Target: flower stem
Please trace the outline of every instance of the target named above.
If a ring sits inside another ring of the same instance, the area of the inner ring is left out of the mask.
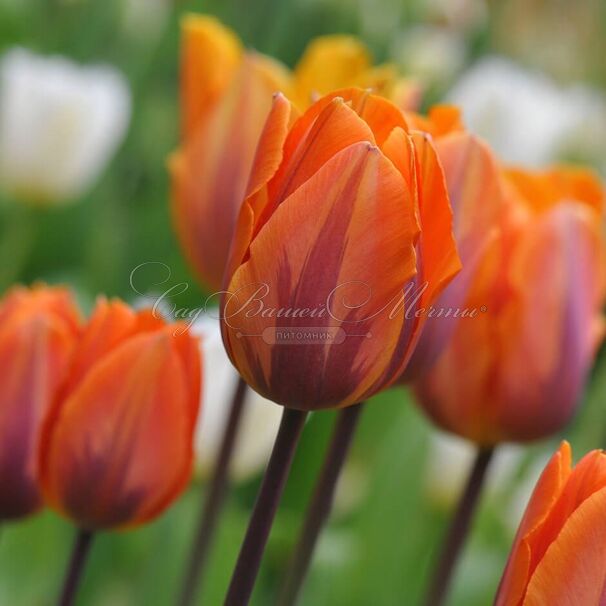
[[[308,506],[302,528],[294,551],[288,567],[278,601],[278,606],[292,606],[296,603],[312,559],[314,550],[321,531],[329,516],[338,479],[350,447],[364,403],[360,403],[341,410],[337,419],[326,456],[314,490],[313,496]]]
[[[90,549],[92,543],[93,535],[92,531],[80,529],[77,534],[74,544],[70,560],[67,568],[61,593],[58,602],[58,606],[73,606],[75,599],[77,590],[81,580],[84,568]]]
[[[488,468],[494,452],[494,448],[485,448],[479,447],[473,466],[442,546],[440,555],[425,601],[425,606],[441,606],[447,596],[449,588],[458,559],[468,534],[473,516],[477,506]]]
[[[227,490],[229,466],[234,450],[241,421],[247,385],[243,379],[239,378],[232,400],[228,418],[227,418],[216,462],[208,489],[208,493],[203,503],[197,529],[191,551],[179,601],[179,606],[189,606],[194,602],[196,595],[200,590],[200,586],[205,566]]]
[[[272,452],[257,498],[249,524],[232,577],[224,605],[229,606],[246,606],[249,602],[260,566],[263,554],[283,490],[291,467],[308,412],[285,408],[283,414],[280,426]]]

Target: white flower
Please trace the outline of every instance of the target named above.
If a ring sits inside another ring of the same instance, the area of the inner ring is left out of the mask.
[[[18,197],[41,203],[62,202],[79,197],[90,188],[103,170],[123,139],[129,122],[131,101],[128,86],[123,76],[110,66],[79,66],[66,58],[56,56],[48,57],[40,56],[20,47],[7,52],[0,61],[0,187]]]
[[[469,129],[486,139],[504,161],[540,167],[558,160],[567,153],[584,153],[582,147],[587,144],[587,153],[595,153],[595,141],[599,140],[603,148],[606,131],[606,106],[601,95],[589,88],[580,86],[563,88],[558,86],[544,74],[522,68],[514,62],[498,57],[488,57],[478,62],[460,79],[448,96],[449,101],[462,107],[465,120]]]
[[[204,315],[195,322],[192,328],[193,334],[200,336],[203,356],[203,383],[202,406],[196,436],[196,453],[200,471],[204,476],[208,476],[214,465],[229,412],[233,394],[236,388],[238,376],[226,353],[222,342],[218,320]],[[261,471],[268,461],[283,411],[282,407],[263,398],[251,389],[247,389],[243,412],[230,469],[231,477],[237,481],[246,479]]]
[[[477,451],[477,446],[470,442],[455,436],[434,430],[430,437],[426,476],[426,490],[430,499],[438,505],[443,507],[452,508],[459,499],[472,467]],[[498,446],[494,454],[487,473],[486,486],[486,492],[489,496],[493,496],[512,479],[522,461],[524,450],[521,446],[506,444]]]

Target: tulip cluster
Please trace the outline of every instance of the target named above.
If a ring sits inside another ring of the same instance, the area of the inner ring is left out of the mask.
[[[597,351],[606,333],[603,311],[606,294],[605,191],[597,175],[583,168],[559,166],[540,170],[506,166],[483,140],[466,128],[459,108],[443,104],[418,115],[419,87],[387,64],[374,66],[365,45],[350,36],[325,36],[311,42],[293,71],[267,56],[245,49],[235,34],[213,18],[191,15],[183,20],[181,56],[181,123],[179,148],[170,157],[173,220],[180,244],[201,282],[220,296],[220,322],[201,320],[193,326],[164,321],[151,310],[135,311],[123,302],[100,299],[86,320],[67,289],[40,285],[12,288],[0,302],[0,521],[20,519],[47,505],[74,523],[86,538],[96,531],[136,527],[158,517],[188,486],[196,449],[210,485],[180,604],[191,605],[225,491],[228,473],[244,478],[265,462],[268,444],[276,440],[225,602],[227,606],[247,605],[308,412],[342,408],[283,593],[289,605],[296,601],[365,400],[396,385],[410,385],[421,409],[436,426],[476,443],[478,456],[452,526],[427,604],[441,605],[495,447],[504,442],[529,442],[565,429],[578,407]],[[572,469],[570,447],[564,442],[541,476],[521,524],[498,591],[495,606],[598,604],[604,603],[606,539],[606,457],[601,451],[590,452]],[[78,180],[54,170],[28,189],[11,163],[26,164],[27,149],[0,160],[0,185],[37,201],[78,196],[103,164],[85,156]],[[70,604],[81,562],[76,561],[62,604]],[[261,423],[241,422],[245,400],[248,412],[262,411]],[[222,362],[207,369],[209,378],[202,386],[202,357]],[[105,160],[121,137],[105,133]],[[201,399],[213,400],[205,416],[199,415]],[[127,109],[113,130],[124,132]],[[227,389],[234,389],[231,409],[224,400]],[[60,64],[69,78],[77,78],[71,67]],[[21,126],[0,137],[16,138]],[[195,333],[204,335],[203,354]],[[0,125],[11,122],[1,110]]]

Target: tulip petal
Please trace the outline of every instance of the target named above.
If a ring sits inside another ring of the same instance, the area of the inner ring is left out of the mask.
[[[267,202],[266,184],[274,176],[283,158],[283,147],[293,115],[293,107],[283,94],[277,93],[273,99],[273,104],[260,137],[248,185],[246,198],[239,213],[234,234],[226,272],[226,276],[231,276],[236,267],[241,263],[248,249],[251,240],[254,227]]]
[[[236,35],[213,17],[193,14],[189,14],[182,21],[183,40],[181,55],[181,91],[184,139],[194,135],[204,120],[210,109],[231,83],[240,62],[242,51],[241,45]]]
[[[602,488],[586,499],[567,519],[561,531],[555,540],[549,547],[530,580],[523,606],[557,606],[602,605],[605,599],[604,590],[606,583],[606,518],[603,514],[606,510],[606,488]]]
[[[461,269],[461,264],[453,234],[453,217],[443,171],[435,149],[429,137],[416,131],[412,136],[417,155],[418,180],[420,187],[420,218],[421,222],[420,255],[423,263],[422,278],[428,285],[421,300],[422,307],[434,301],[436,297]]]

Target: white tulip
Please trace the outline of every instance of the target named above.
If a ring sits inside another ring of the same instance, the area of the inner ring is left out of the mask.
[[[215,463],[238,379],[238,374],[231,364],[222,343],[219,321],[207,315],[197,320],[192,327],[192,333],[201,337],[201,343],[203,359],[203,383],[202,406],[196,436],[196,452],[198,465],[202,475],[208,476]],[[231,462],[230,475],[235,481],[244,480],[262,471],[269,458],[281,419],[283,408],[276,404],[265,399],[251,389],[247,389],[242,417]]]
[[[125,78],[114,68],[107,66],[79,66],[67,58],[55,56],[45,57],[21,48],[15,48],[5,53],[0,60],[0,187],[17,197],[40,203],[62,202],[79,197],[93,185],[124,138],[130,118],[131,103],[130,94]]]
[[[587,153],[595,153],[593,139],[602,142],[606,135],[606,106],[601,95],[590,88],[581,86],[560,87],[543,73],[526,69],[511,61],[500,57],[488,57],[481,60],[460,78],[448,96],[449,101],[462,107],[465,121],[470,130],[486,139],[504,161],[539,167],[552,163],[568,153],[584,153],[578,140],[582,136],[588,146]]]

